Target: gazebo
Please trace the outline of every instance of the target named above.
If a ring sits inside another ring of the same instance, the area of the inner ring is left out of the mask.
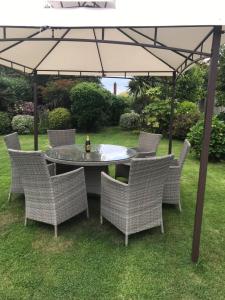
[[[38,149],[37,76],[46,75],[69,75],[80,76],[117,77],[148,76],[169,76],[173,77],[174,99],[175,95],[176,79],[193,64],[205,59],[210,59],[207,96],[205,108],[205,118],[198,184],[192,254],[192,261],[197,262],[199,255],[200,237],[202,220],[210,138],[214,101],[220,44],[225,43],[225,19],[224,15],[225,3],[217,1],[208,6],[204,1],[190,1],[184,5],[182,1],[175,0],[167,1],[159,0],[155,2],[146,0],[132,1],[125,0],[107,1],[48,1],[46,5],[40,1],[21,0],[9,3],[5,2],[0,13],[0,64],[20,71],[33,77],[34,105],[34,149]],[[169,154],[172,150],[172,136],[173,104],[172,100],[169,136]],[[20,14],[23,9],[25,14]]]

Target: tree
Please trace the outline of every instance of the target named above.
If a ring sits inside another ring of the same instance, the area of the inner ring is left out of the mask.
[[[129,93],[133,95],[135,99],[140,98],[144,96],[146,91],[152,84],[151,77],[138,77],[136,76],[130,80],[128,88],[129,92]]]
[[[71,107],[71,111],[76,122],[78,128],[82,130],[89,131],[94,131],[100,128],[108,123],[109,110],[111,106],[111,93],[99,85],[94,83],[83,82],[73,86],[70,92],[71,101],[72,103]]]
[[[203,65],[196,65],[189,69],[182,75],[178,78],[176,85],[176,98],[180,101],[186,101],[186,100],[197,103],[204,99],[205,99],[206,87],[207,70],[208,68],[206,64],[201,64]]]
[[[2,111],[6,111],[10,108],[9,107],[13,105],[15,101],[15,95],[8,81],[6,81],[4,77],[0,77],[0,110]]]
[[[221,47],[219,62],[218,72],[217,85],[217,99],[216,104],[219,106],[225,106],[225,46]]]
[[[100,79],[96,77],[84,77],[78,78],[70,76],[66,77],[62,77],[58,77],[58,78],[53,77],[53,79],[49,77],[46,77],[45,81],[39,82],[39,96],[41,101],[38,102],[42,102],[47,105],[48,108],[53,109],[59,107],[70,108],[71,104],[70,97],[70,91],[72,87],[80,83],[81,82],[93,82],[99,85],[101,85]]]
[[[70,100],[70,90],[74,84],[74,81],[70,79],[57,79],[59,80],[51,81],[47,82],[46,86],[39,88],[41,89],[41,93],[45,104],[51,109],[53,109],[59,107],[70,108],[71,103]]]
[[[133,97],[133,105],[132,103],[133,108],[137,113],[141,114],[145,106],[152,102],[152,101],[160,99],[161,91],[161,87],[156,81],[155,77],[134,77],[129,83],[129,92]]]

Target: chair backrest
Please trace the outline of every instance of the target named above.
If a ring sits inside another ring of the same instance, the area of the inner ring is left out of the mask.
[[[185,139],[181,153],[180,152],[179,162],[181,169],[183,168],[184,162],[190,150],[191,146],[188,140],[186,139]]]
[[[46,161],[44,155],[41,151],[23,151],[13,150],[9,149],[9,153],[10,157],[17,169],[21,177],[25,196],[27,201],[42,202],[46,203],[52,198],[53,194],[51,186],[50,177]]]
[[[61,146],[66,145],[70,145],[75,144],[75,136],[76,130],[74,129],[68,129],[64,130],[48,130],[48,137],[50,146],[53,147]]]
[[[17,132],[4,136],[4,140],[6,145],[8,149],[21,150],[21,149],[18,133]]]
[[[141,131],[139,136],[139,140],[138,145],[139,151],[144,152],[156,152],[159,144],[162,137],[162,135],[161,134],[157,134],[149,133]]]
[[[130,169],[128,185],[129,185],[130,197],[129,205],[131,208],[138,204],[139,207],[143,205],[143,208],[150,205],[154,210],[154,202],[158,208],[162,202],[162,198],[164,185],[168,174],[169,167],[173,158],[173,155],[169,155],[164,157],[144,158],[137,158],[131,159],[131,165]]]

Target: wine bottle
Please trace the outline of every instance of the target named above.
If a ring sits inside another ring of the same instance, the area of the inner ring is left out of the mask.
[[[91,152],[91,145],[89,136],[86,137],[85,147],[85,151],[87,152]]]

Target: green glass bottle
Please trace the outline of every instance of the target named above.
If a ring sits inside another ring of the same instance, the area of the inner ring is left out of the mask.
[[[85,145],[85,151],[88,152],[86,153],[91,152],[91,144],[89,136],[87,134]]]

